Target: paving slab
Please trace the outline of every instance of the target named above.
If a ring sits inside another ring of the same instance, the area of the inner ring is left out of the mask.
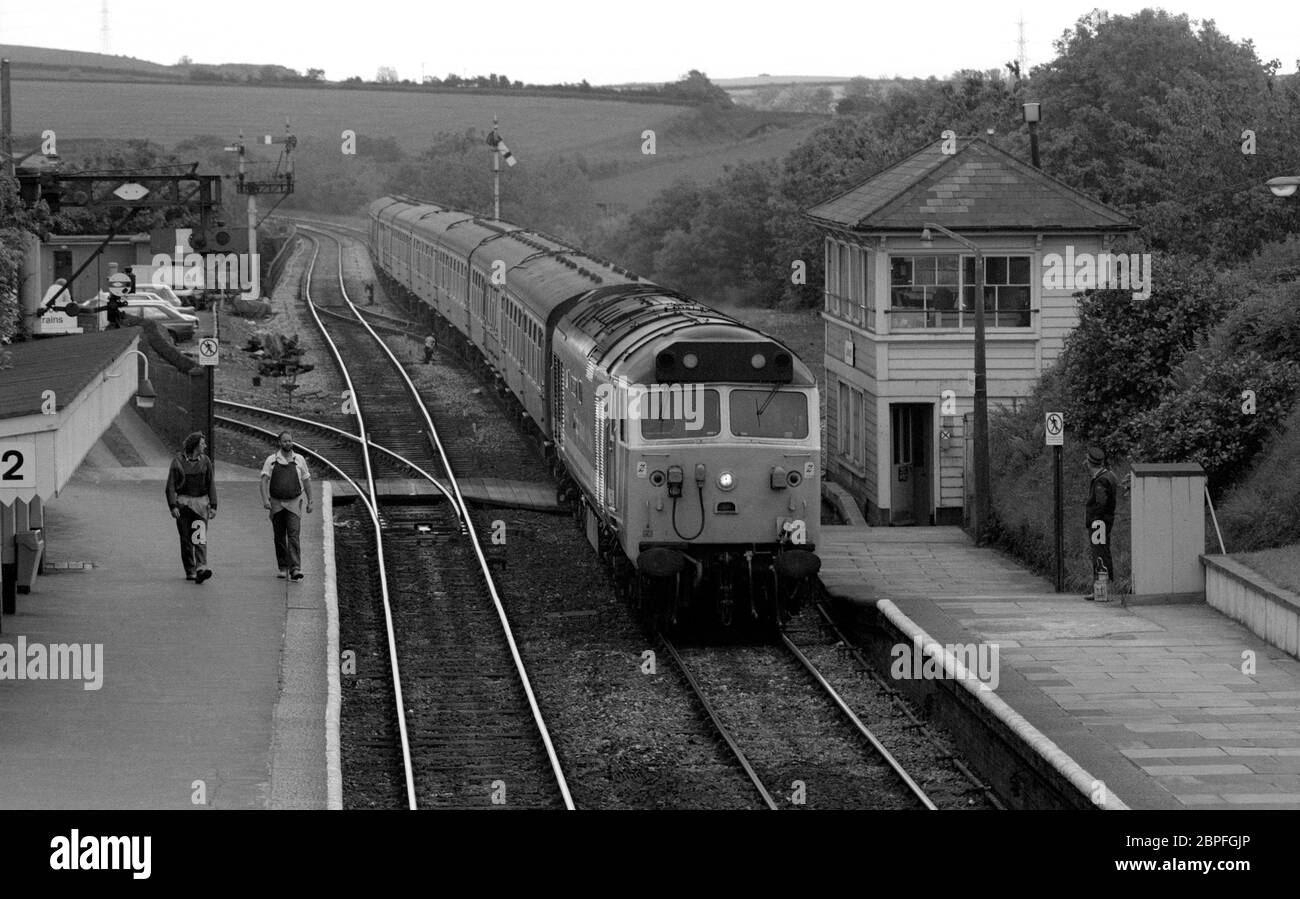
[[[290,640],[300,679],[319,680],[320,695],[309,685],[282,696],[282,650],[288,616],[296,609],[323,616],[320,512],[305,517],[302,534],[304,582],[277,580],[270,523],[260,501],[257,472],[217,463],[219,510],[209,529],[209,565],[216,574],[202,586],[183,579],[176,530],[164,500],[165,467],[114,464],[157,457],[156,447],[142,453],[106,452],[102,445],[46,509],[47,563],[67,558],[92,562],[91,569],[55,571],[38,578],[30,594],[19,596],[17,614],[5,617],[0,644],[33,646],[74,645],[101,652],[97,688],[86,679],[0,679],[0,808],[101,809],[324,807],[324,645],[318,629],[297,621]]]
[[[976,547],[959,528],[823,526],[820,548],[837,562],[821,576],[830,594],[863,605],[887,598],[940,643],[986,643],[999,645],[1000,696],[1131,808],[1300,808],[1300,662],[1204,604],[1123,607],[1118,603],[1096,604],[1071,594],[1055,594],[1050,583],[995,550]],[[1254,671],[1243,662],[1253,657]]]

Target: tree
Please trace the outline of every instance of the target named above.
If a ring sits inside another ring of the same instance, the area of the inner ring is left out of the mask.
[[[325,73],[323,69],[317,68],[308,68],[306,74],[306,79],[310,81],[323,81]]]
[[[375,81],[381,84],[395,84],[398,80],[398,76],[395,68],[390,66],[382,66],[378,69]]]
[[[181,66],[187,66],[191,65],[193,61],[192,58],[187,55],[182,55],[177,62],[176,65]]]
[[[666,96],[677,97],[701,103],[711,104],[723,107],[730,107],[734,105],[729,94],[723,89],[710,81],[704,73],[694,69],[677,82],[664,86],[660,92]]]
[[[35,210],[27,210],[20,201],[17,181],[0,172],[0,344],[6,343],[23,330],[18,301],[18,292],[21,285],[19,277],[25,254],[25,234],[33,234],[43,238],[50,219],[47,208],[42,201]]]

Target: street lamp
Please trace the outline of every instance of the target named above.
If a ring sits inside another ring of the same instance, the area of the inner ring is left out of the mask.
[[[1276,196],[1285,198],[1292,196],[1300,185],[1300,176],[1281,176],[1270,179],[1266,182],[1271,192]]]
[[[989,445],[988,440],[988,404],[986,374],[986,350],[984,304],[984,261],[981,249],[969,240],[936,223],[923,222],[922,242],[930,242],[930,230],[938,231],[974,254],[976,283],[975,288],[975,338],[974,361],[975,383],[974,409],[975,477],[975,504],[974,531],[977,544],[981,544],[988,524],[990,500]]]
[[[1040,166],[1037,126],[1040,120],[1040,111],[1041,104],[1037,102],[1028,102],[1023,105],[1023,118],[1028,125],[1031,147],[1031,158],[1032,164],[1037,170]]]
[[[137,406],[142,409],[151,409],[155,404],[157,394],[148,376],[149,359],[141,350],[133,349],[127,352],[137,355],[144,361],[145,371],[144,377],[139,386],[135,397]],[[105,380],[120,377],[122,372],[107,372],[103,375]]]

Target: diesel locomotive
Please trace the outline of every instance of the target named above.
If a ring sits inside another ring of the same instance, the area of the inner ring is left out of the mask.
[[[774,625],[798,610],[819,569],[820,435],[818,389],[811,372],[786,346],[732,318],[539,232],[406,197],[384,197],[369,207],[369,238],[375,269],[390,291],[411,301],[472,361],[496,377],[499,390],[519,411],[522,423],[538,440],[577,519],[633,604],[666,626],[755,621]]]

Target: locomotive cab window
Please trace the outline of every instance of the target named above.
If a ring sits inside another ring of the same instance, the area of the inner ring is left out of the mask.
[[[640,413],[641,437],[646,440],[682,440],[717,436],[721,431],[720,400],[718,390],[706,388],[703,392],[703,409],[695,407],[693,395],[689,405],[682,406],[681,396],[664,396],[663,401],[651,404],[646,396],[641,397]]]
[[[738,437],[801,439],[808,437],[809,428],[807,396],[802,393],[768,390],[733,389],[730,393],[729,407],[731,433]]]

